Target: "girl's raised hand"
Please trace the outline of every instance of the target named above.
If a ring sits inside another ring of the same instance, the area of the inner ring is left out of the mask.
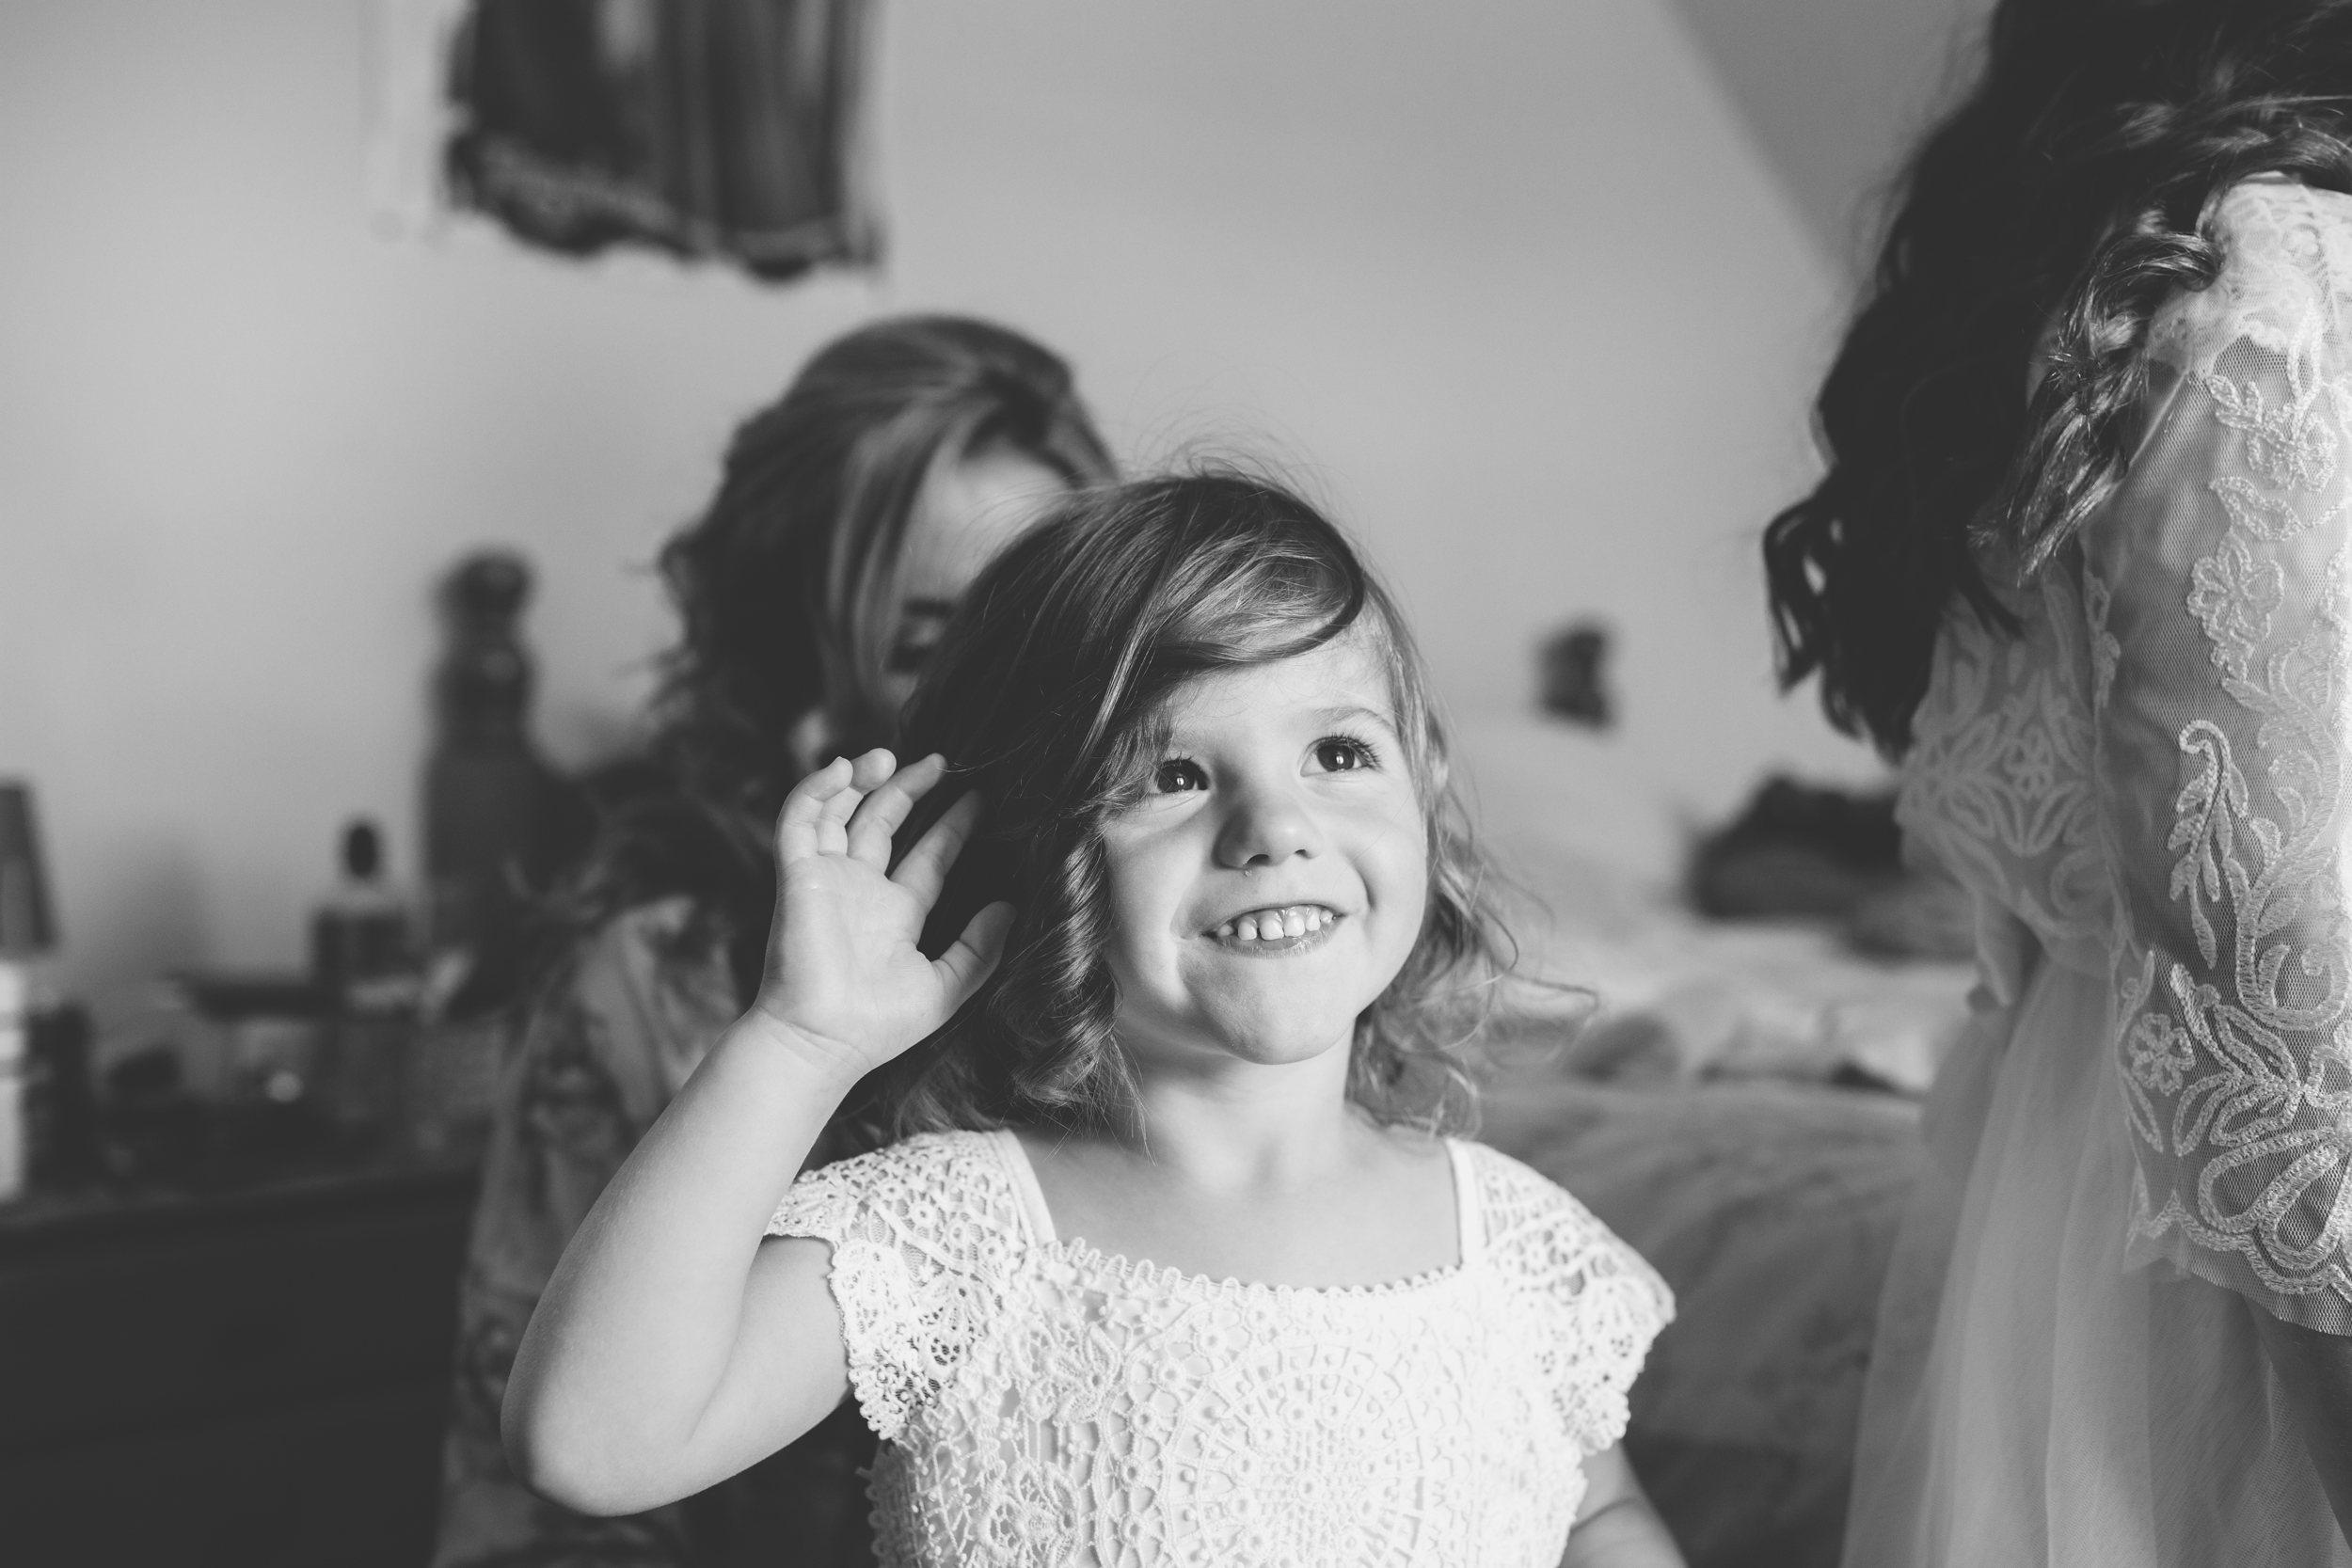
[[[952,947],[936,961],[923,957],[916,941],[946,876],[977,820],[979,799],[969,793],[947,810],[892,870],[892,839],[915,805],[943,777],[946,764],[937,754],[899,768],[890,752],[876,749],[854,760],[837,759],[798,784],[786,799],[777,828],[778,897],[764,977],[752,1015],[776,1028],[848,1082],[903,1053],[945,1023],[994,969],[1012,918],[1012,907],[999,901],[976,914]]]

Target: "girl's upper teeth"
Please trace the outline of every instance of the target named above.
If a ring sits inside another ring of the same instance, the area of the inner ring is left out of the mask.
[[[1339,918],[1335,912],[1320,905],[1300,904],[1243,914],[1216,928],[1215,936],[1247,942],[1294,939],[1320,929]]]

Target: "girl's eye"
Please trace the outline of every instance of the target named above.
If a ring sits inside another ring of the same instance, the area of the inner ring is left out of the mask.
[[[1176,793],[1207,789],[1208,782],[1204,770],[1194,761],[1180,758],[1163,761],[1157,768],[1154,777],[1154,789],[1161,793]]]
[[[1328,736],[1316,741],[1313,751],[1314,759],[1325,770],[1335,772],[1363,769],[1376,766],[1377,758],[1369,743],[1348,736]]]

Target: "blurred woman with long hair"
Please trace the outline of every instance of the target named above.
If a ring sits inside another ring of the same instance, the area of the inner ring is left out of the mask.
[[[2341,1522],[2352,1518],[2352,930],[2344,898],[2352,779],[2352,4],[2344,0],[2000,0],[1979,81],[1915,151],[1869,289],[1818,401],[1827,475],[1769,528],[1766,553],[1787,681],[1817,676],[1831,719],[1900,760],[1907,836],[1976,895],[1981,976],[1971,1030],[1945,1064],[1927,1109],[1931,1162],[1887,1283],[1857,1465],[1849,1564],[2302,1565],[2352,1562]]]
[[[790,786],[831,758],[895,740],[899,709],[962,591],[991,557],[1072,489],[1110,480],[1114,467],[1060,358],[1017,333],[968,318],[910,316],[855,330],[817,353],[778,400],[745,420],[729,444],[716,494],[662,549],[659,564],[683,625],[662,675],[647,745],[595,785],[595,840],[550,901],[548,936],[500,1096],[461,1294],[459,1364],[447,1456],[438,1568],[590,1563],[670,1568],[870,1561],[861,1466],[874,1441],[849,1407],[770,1462],[697,1497],[633,1519],[584,1519],[532,1495],[510,1473],[500,1447],[499,1408],[517,1341],[566,1242],[643,1132],[754,991],[775,894],[771,826]],[[817,1165],[860,1147],[854,1104],[811,1156]]]

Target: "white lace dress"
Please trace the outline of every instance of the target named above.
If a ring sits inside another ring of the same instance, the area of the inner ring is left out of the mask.
[[[1376,1288],[1306,1289],[1212,1280],[1102,1254],[1081,1241],[1057,1239],[1025,1154],[1010,1132],[924,1135],[801,1177],[769,1229],[827,1241],[855,1398],[883,1443],[871,1482],[880,1559],[888,1568],[1216,1564],[1554,1568],[1583,1489],[1581,1460],[1618,1441],[1627,1421],[1627,1391],[1672,1303],[1656,1273],[1566,1193],[1518,1163],[1482,1146],[1450,1142],[1462,1252],[1456,1266]]]
[[[2151,411],[2123,487],[2062,560],[2011,598],[2023,634],[1989,634],[1963,611],[1947,624],[1899,799],[1905,831],[1978,895],[1981,979],[1971,1033],[1947,1061],[1927,1109],[1935,1160],[1891,1273],[1864,1418],[1847,1563],[1878,1565],[2302,1568],[2352,1562],[2253,1331],[2256,1311],[2334,1334],[2352,1334],[2352,935],[2344,900],[2352,534],[2352,198],[2265,180],[2231,191],[2217,214],[2226,267],[2215,286],[2164,305],[2151,332]]]

